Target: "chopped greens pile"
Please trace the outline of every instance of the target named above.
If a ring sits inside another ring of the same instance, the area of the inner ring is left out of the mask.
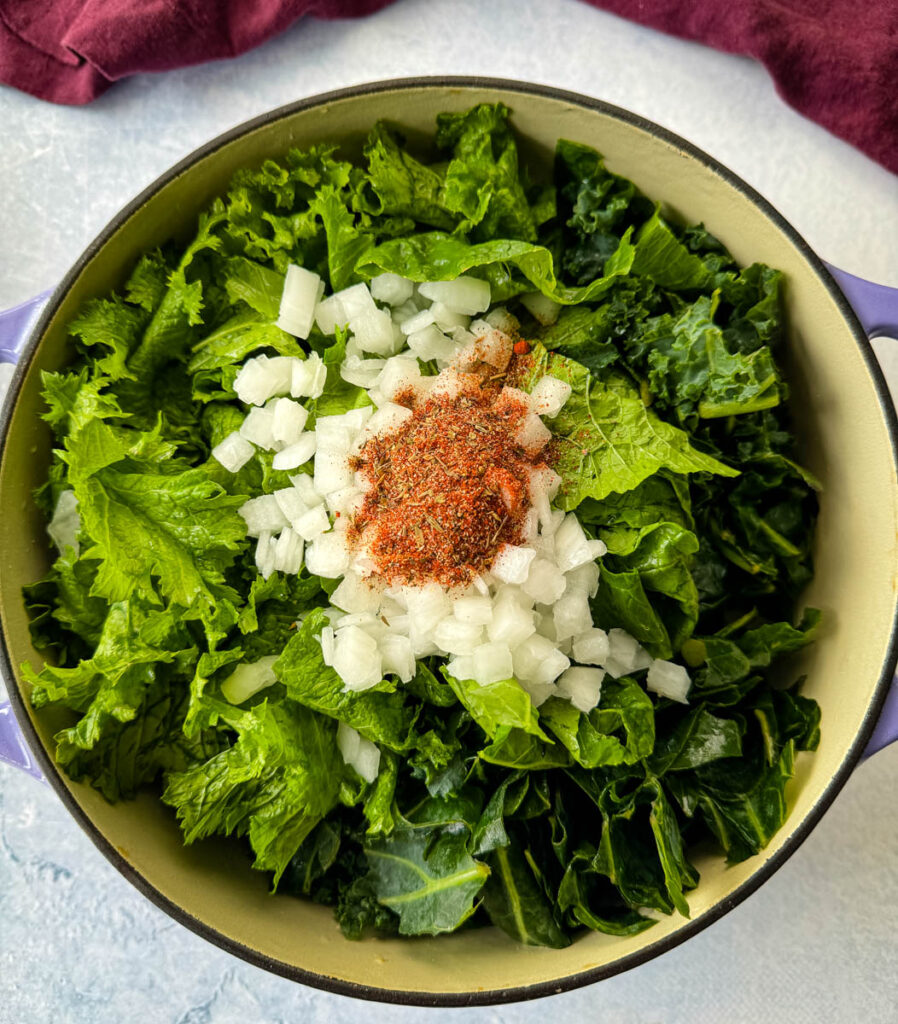
[[[118,294],[87,302],[71,325],[73,364],[42,379],[55,446],[47,483],[36,496],[61,551],[46,577],[25,589],[34,640],[52,663],[24,670],[36,708],[59,703],[77,713],[56,738],[59,765],[115,802],[153,784],[177,815],[187,844],[218,833],[244,837],[273,888],[332,905],[344,933],[434,934],[491,922],[524,944],[565,947],[584,927],[623,936],[651,926],[650,910],[688,915],[687,893],[699,883],[688,848],[709,837],[732,864],[760,851],[784,822],[795,755],[818,745],[820,711],[813,701],[771,682],[773,663],[811,641],[820,615],[811,609],[793,626],[799,593],[811,577],[810,549],[816,510],[815,479],[797,463],[784,403],[789,392],[774,358],[784,341],[779,272],[759,264],[742,269],[702,226],[680,227],[584,144],[559,141],[551,185],[521,167],[508,110],[499,104],[439,116],[433,150],[411,152],[397,127],[376,124],[356,164],[327,144],[240,172],[201,218],[193,242],[145,253]],[[542,368],[573,387],[554,423],[562,485],[555,502],[607,546],[592,612],[597,627],[624,629],[653,656],[688,666],[692,681],[686,705],[647,692],[644,671],[603,681],[599,705],[587,714],[555,697],[536,708],[514,680],[482,686],[444,676],[441,657],[422,658],[409,684],[390,676],[364,692],[349,691],[322,658],[321,635],[333,579],[258,572],[240,508],[248,498],[291,485],[264,451],[230,474],[209,453],[243,422],[233,381],[249,355],[321,356],[328,372],[323,394],[309,403],[310,422],[370,403],[366,391],[339,376],[347,338],[313,331],[302,343],[276,326],[285,271],[294,262],[321,274],[333,292],[388,271],[421,283],[474,275],[489,282],[492,298],[517,316]],[[275,683],[238,705],[221,688],[237,665],[272,658]],[[343,760],[337,729],[348,727],[380,750],[379,773],[369,783]],[[537,291],[564,307],[550,326],[538,324],[519,297]]]

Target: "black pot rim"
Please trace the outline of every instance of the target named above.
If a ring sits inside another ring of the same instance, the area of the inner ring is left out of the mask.
[[[46,778],[97,848],[128,881],[169,916],[216,946],[262,969],[314,988],[359,999],[422,1007],[472,1007],[530,1000],[577,989],[634,968],[674,948],[724,916],[759,888],[802,844],[838,794],[862,756],[888,694],[898,658],[898,602],[896,598],[891,635],[879,681],[860,728],[844,759],[806,817],[775,853],[742,884],[698,918],[643,949],[608,964],[555,980],[527,986],[468,992],[415,992],[364,985],[308,971],[269,957],[219,932],[165,896],[122,857],[71,795],[29,717],[9,653],[4,626],[0,631],[0,668],[9,682],[9,696],[16,718]],[[32,331],[14,372],[0,423],[0,453],[4,449],[14,406],[44,331],[79,273],[111,237],[154,193],[190,167],[246,133],[301,111],[340,100],[381,92],[426,88],[467,88],[492,89],[554,99],[602,113],[648,133],[689,155],[750,200],[797,248],[834,300],[859,348],[873,383],[890,438],[893,461],[898,468],[898,418],[885,380],[869,340],[848,301],[818,256],[784,217],[751,186],[699,148],[674,133],[630,111],[572,91],[515,80],[472,76],[425,76],[376,81],[322,93],[280,107],[238,125],[202,145],[165,172],[122,209],[84,251],[54,291]]]

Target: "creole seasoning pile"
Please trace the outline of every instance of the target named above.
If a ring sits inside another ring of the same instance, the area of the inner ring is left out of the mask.
[[[413,413],[397,430],[368,439],[352,467],[366,476],[370,486],[363,505],[350,522],[350,543],[363,544],[379,575],[389,584],[419,585],[430,581],[449,586],[465,585],[489,568],[502,544],[521,544],[523,523],[530,507],[528,484],[531,469],[546,466],[544,446],[525,448],[517,436],[529,408],[510,388],[502,389],[478,374],[459,373],[459,386],[450,393],[418,397],[411,389],[395,399]]]

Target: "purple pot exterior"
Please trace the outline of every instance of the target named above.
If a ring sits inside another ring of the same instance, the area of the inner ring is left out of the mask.
[[[864,329],[870,337],[886,336],[898,339],[898,289],[870,282],[827,264],[828,270],[847,298]],[[33,325],[50,292],[46,292],[0,314],[0,362],[16,362]],[[3,701],[0,705],[0,761],[21,768],[37,780],[46,781],[25,742],[9,704]],[[863,755],[865,759],[898,739],[898,678],[895,678],[877,724]]]

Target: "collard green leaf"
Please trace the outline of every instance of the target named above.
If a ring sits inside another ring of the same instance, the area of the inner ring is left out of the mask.
[[[729,767],[723,774],[716,763],[697,770],[695,780],[683,784],[700,810],[705,823],[726,854],[728,863],[738,863],[762,850],[785,821],[787,810],[785,787],[794,772],[795,741],[790,739],[783,746],[780,754],[771,766],[759,758],[753,764],[739,765],[737,771]]]
[[[472,832],[471,852],[477,857],[510,843],[505,826],[505,817],[512,814],[518,808],[529,785],[529,776],[523,771],[514,771],[509,774],[491,795]]]
[[[588,768],[593,768],[603,765],[615,765],[633,760],[623,743],[616,736],[601,734],[593,723],[589,714],[582,713],[568,701],[552,697],[542,707],[542,720],[546,728],[554,734],[578,764]]]
[[[541,707],[541,719],[546,727],[570,753],[576,762],[586,768],[634,763],[651,753],[654,743],[654,710],[650,698],[636,682],[626,677],[616,680],[606,677],[603,683],[599,706],[588,713],[581,713],[567,701],[552,696]]]
[[[524,945],[564,948],[570,944],[570,939],[559,926],[554,917],[552,908],[539,885],[524,851],[515,846],[498,846],[489,856],[490,875],[483,889],[483,903],[490,920],[512,938]]]
[[[322,820],[312,831],[302,843],[283,874],[280,885],[280,890],[309,896],[334,864],[340,851],[341,830],[327,820]]]
[[[780,757],[786,742],[794,742],[797,751],[815,750],[819,744],[821,715],[819,705],[814,701],[789,690],[776,690],[770,689],[752,702],[752,710],[761,730],[767,764],[773,766]]]
[[[481,760],[495,765],[519,769],[539,770],[567,766],[571,759],[560,744],[540,740],[537,736],[520,728],[510,728],[506,726],[499,729],[493,742],[480,750],[477,755]]]
[[[675,908],[686,917],[690,913],[683,892],[697,884],[698,876],[686,859],[673,811],[657,779],[649,777],[635,789],[618,793],[613,787],[600,798],[603,820],[601,837],[592,866],[597,872],[606,876],[619,890],[624,900],[631,908],[652,907],[669,914]]]
[[[660,776],[667,772],[691,769],[721,758],[739,757],[742,752],[741,738],[744,728],[738,721],[714,716],[706,708],[699,706],[680,719],[675,729],[659,736],[649,763],[654,773]]]
[[[594,870],[595,850],[583,844],[566,863],[563,877],[558,890],[558,906],[570,925],[581,925],[606,934],[618,936],[636,935],[652,926],[655,921],[626,906],[606,879]]]
[[[467,854],[465,835],[444,833],[434,842],[426,830],[396,830],[389,838],[365,844],[365,852],[370,868],[370,875],[378,901],[397,914],[400,920],[399,930],[402,935],[428,934],[432,935],[455,930],[475,911],[475,902],[489,874],[490,867]]]
[[[445,831],[457,834],[463,832],[473,834],[475,827],[481,816],[483,803],[482,792],[475,786],[464,786],[455,793],[436,795],[427,795],[413,805],[404,809],[401,822],[405,828],[435,834]]]
[[[715,705],[724,706],[735,704],[759,682],[758,671],[766,668],[779,656],[799,651],[813,641],[821,621],[821,614],[818,609],[807,608],[798,628],[786,623],[769,623],[744,633],[735,639],[720,635],[702,638],[699,642],[703,665],[694,676],[695,695]]]

